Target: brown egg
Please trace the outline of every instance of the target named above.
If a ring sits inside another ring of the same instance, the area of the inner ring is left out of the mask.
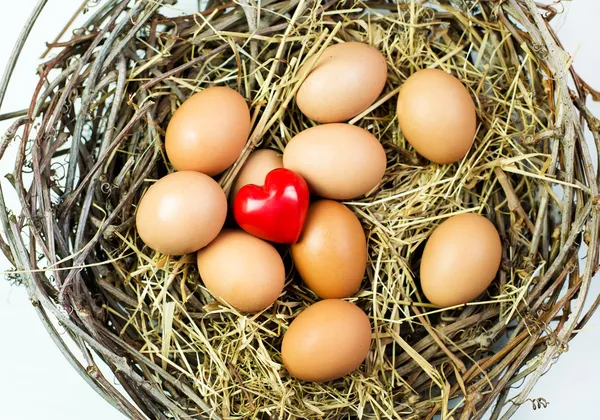
[[[283,362],[289,373],[299,379],[314,382],[326,382],[340,378],[356,370],[365,359],[369,351],[371,336],[371,328],[369,319],[363,311],[354,304],[341,300],[331,299],[318,302],[303,311],[290,325],[284,337],[281,350]]]
[[[188,170],[201,172],[212,176],[224,171],[238,158],[247,140],[250,129],[250,115],[248,107],[243,97],[235,91],[227,87],[212,87],[191,96],[176,111],[170,121],[166,133],[165,143],[167,155],[174,168],[178,170]]]
[[[291,253],[295,266],[305,283],[321,298],[342,298],[349,297],[358,291],[365,273],[367,261],[367,248],[365,234],[359,221],[352,211],[342,204],[334,201],[322,200],[312,203],[309,209],[303,231],[297,243],[291,245]]]
[[[420,269],[421,282],[424,294],[432,303],[440,307],[447,307],[470,302],[484,292],[494,279],[499,268],[501,260],[502,249],[500,237],[494,225],[486,218],[476,214],[468,213],[451,217],[436,228],[428,240],[423,253]]]
[[[263,185],[267,174],[274,169],[283,167],[283,163],[281,154],[272,149],[260,149],[251,153],[237,176],[232,188],[230,196],[230,199],[233,200],[238,191],[244,186],[249,184],[253,184],[261,186]]]
[[[451,75],[439,69],[425,69],[417,72],[407,79],[400,90],[397,109],[399,124],[403,134],[417,152],[431,161],[442,164],[452,163],[461,160],[466,154],[472,145],[476,130],[476,112],[474,103],[467,90],[460,81]]]
[[[139,236],[147,246],[161,253],[172,255],[182,255],[194,252],[207,245],[217,236],[224,224],[227,212],[227,202],[224,192],[216,182],[208,176],[201,173],[189,171],[182,171],[169,174],[156,182],[147,190],[138,205],[136,216],[136,224]]]
[[[339,200],[351,199],[365,194],[378,185],[385,173],[386,167],[386,154],[380,142],[371,133],[357,126],[341,123],[335,123],[316,126],[303,131],[290,140],[284,151],[283,160],[284,167],[300,174],[307,182],[312,192],[321,197]]]
[[[314,59],[309,59],[300,71],[300,75],[312,67],[311,71],[296,94],[296,102],[301,111],[310,118],[321,123],[340,122],[348,120],[364,111],[375,102],[385,86],[387,75],[387,66],[385,58],[380,51],[366,44],[355,42],[347,42],[331,46],[324,50],[317,64],[313,68]]]
[[[273,303],[281,293],[284,285],[285,275],[284,265],[280,255],[272,245],[241,230],[223,230],[215,240],[205,248],[198,252],[197,258],[198,270],[205,285],[217,300],[224,304],[228,304],[242,312],[255,312],[265,309]]]

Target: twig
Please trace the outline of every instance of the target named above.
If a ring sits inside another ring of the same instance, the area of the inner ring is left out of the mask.
[[[13,48],[1,80],[0,81],[0,111],[2,106],[7,89],[15,67],[26,41],[34,25],[45,6],[48,0],[39,0],[31,14],[25,23]]]
[[[505,172],[499,167],[495,167],[494,171],[500,184],[505,192],[508,202],[509,209],[514,212],[518,214],[521,219],[525,222],[528,228],[532,234],[535,233],[535,227],[529,218],[521,205],[519,200],[512,187]]]

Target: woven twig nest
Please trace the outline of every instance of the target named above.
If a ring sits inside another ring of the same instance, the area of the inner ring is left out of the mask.
[[[494,418],[509,418],[526,399],[534,384],[592,315],[582,313],[589,285],[598,267],[599,212],[598,177],[591,156],[598,152],[600,124],[585,108],[586,95],[594,92],[577,77],[548,23],[556,12],[531,0],[456,0],[377,2],[282,0],[226,2],[210,1],[203,12],[172,18],[164,17],[165,6],[157,1],[110,0],[90,8],[87,22],[68,42],[55,46],[52,58],[39,68],[40,80],[27,115],[16,121],[4,141],[19,140],[20,152],[12,180],[23,206],[21,215],[8,214],[2,201],[0,214],[5,234],[2,249],[17,269],[12,277],[25,283],[36,312],[65,356],[95,390],[130,418],[433,418],[479,418],[490,408]],[[359,370],[339,380],[322,384],[297,381],[282,368],[280,342],[292,319],[318,298],[298,279],[284,246],[280,248],[289,273],[284,292],[273,306],[258,314],[242,314],[216,303],[199,278],[193,258],[160,256],[143,245],[135,232],[135,206],[151,182],[171,171],[164,154],[163,136],[172,112],[191,94],[213,85],[230,85],[246,98],[253,116],[253,130],[242,156],[218,180],[226,191],[253,148],[282,150],[291,137],[314,124],[297,110],[293,96],[299,84],[298,67],[329,45],[354,39],[378,47],[387,58],[390,77],[377,105],[350,122],[375,133],[385,147],[389,166],[380,187],[362,199],[346,203],[360,219],[368,236],[369,268],[360,290],[351,300],[368,314],[374,331],[369,356]],[[450,216],[462,212],[482,213],[496,225],[503,242],[503,259],[498,276],[486,293],[470,304],[442,310],[429,305],[420,292],[418,265],[423,246],[433,229]],[[439,166],[420,157],[405,140],[395,118],[396,94],[409,74],[426,67],[440,68],[460,78],[475,100],[479,124],[475,144],[460,163]],[[112,369],[119,385],[106,378],[96,364],[100,358]],[[596,150],[583,139],[586,124],[594,134]],[[516,396],[508,398],[510,387],[526,379]],[[60,333],[51,321],[56,318],[66,333]],[[76,347],[67,347],[65,337],[73,338]]]

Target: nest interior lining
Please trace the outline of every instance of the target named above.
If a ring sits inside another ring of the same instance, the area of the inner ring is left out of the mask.
[[[434,1],[324,3],[294,0],[232,3],[209,2],[204,12],[178,17],[163,17],[160,2],[107,1],[94,8],[87,24],[41,68],[41,80],[27,117],[19,120],[22,153],[15,168],[14,183],[24,208],[19,218],[8,214],[0,202],[5,238],[2,247],[24,281],[42,319],[55,316],[79,344],[88,364],[77,366],[99,393],[131,418],[198,417],[229,418],[433,418],[478,418],[497,401],[492,418],[508,418],[525,398],[550,361],[590,316],[580,310],[590,281],[598,266],[598,177],[585,141],[579,115],[594,122],[584,105],[585,86],[571,68],[576,90],[568,91],[565,56],[532,2]],[[248,154],[256,147],[281,151],[295,134],[315,124],[298,111],[292,99],[302,80],[297,68],[330,44],[355,40],[377,46],[388,59],[388,83],[380,101],[350,122],[375,133],[385,147],[389,167],[379,188],[360,200],[345,203],[358,215],[368,235],[369,265],[361,291],[351,299],[371,317],[374,335],[368,359],[357,372],[329,384],[305,383],[289,377],[280,362],[280,342],[290,321],[317,298],[298,278],[285,247],[280,247],[288,272],[285,290],[276,303],[260,314],[244,315],[215,303],[198,276],[193,257],[174,258],[152,253],[137,237],[134,224],[135,205],[151,182],[170,171],[163,149],[164,130],[173,111],[192,93],[212,85],[229,85],[247,98],[253,118],[253,131],[241,158],[218,179],[227,192]],[[503,240],[503,263],[496,281],[478,301],[457,308],[436,309],[423,298],[418,281],[418,263],[423,246],[431,231],[449,216],[472,211],[492,219]],[[462,163],[438,166],[420,158],[402,136],[395,117],[396,93],[405,79],[417,69],[437,67],[457,75],[475,99],[479,125],[475,144]],[[109,364],[123,389],[113,386],[97,369],[90,349]],[[522,393],[505,406],[508,388],[531,373]],[[577,249],[587,250],[587,259],[580,263]],[[49,326],[60,347],[63,339]],[[553,9],[540,9],[550,20]],[[127,392],[137,408],[121,394]],[[22,175],[33,172],[31,183]]]

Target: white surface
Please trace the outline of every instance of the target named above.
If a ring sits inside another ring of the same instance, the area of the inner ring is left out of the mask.
[[[59,419],[64,420],[116,420],[124,418],[92,390],[78,375],[65,360],[48,336],[28,302],[24,288],[10,288],[5,279],[0,279],[0,384],[0,419],[17,420]],[[549,420],[598,418],[596,402],[600,388],[600,360],[597,355],[600,342],[600,314],[597,314],[588,325],[570,345],[569,352],[560,356],[560,361],[540,381],[532,393],[531,398],[543,397],[550,402],[548,408],[534,411],[528,403],[516,413],[514,420],[544,419]],[[581,76],[593,86],[600,90],[600,56],[598,48],[600,44],[600,31],[596,21],[600,13],[600,2],[596,0],[579,0],[569,5],[568,14],[555,18],[562,42],[575,57],[575,66]],[[26,108],[37,80],[34,71],[38,63],[37,59],[44,48],[44,42],[52,39],[83,0],[49,0],[49,4],[32,33],[20,60],[4,104],[0,113]],[[17,36],[37,0],[17,0],[3,3],[0,7],[0,70],[3,70]],[[14,159],[14,150],[10,150],[0,164],[0,176],[11,172]],[[600,293],[600,279],[596,278],[589,295],[595,297]],[[195,6],[196,0],[179,1],[182,8]],[[0,259],[0,271],[8,270],[8,264],[2,255]],[[593,104],[594,115],[600,115],[600,104]],[[7,195],[9,206],[15,206],[14,196]],[[0,122],[0,132],[4,132],[8,124]]]

